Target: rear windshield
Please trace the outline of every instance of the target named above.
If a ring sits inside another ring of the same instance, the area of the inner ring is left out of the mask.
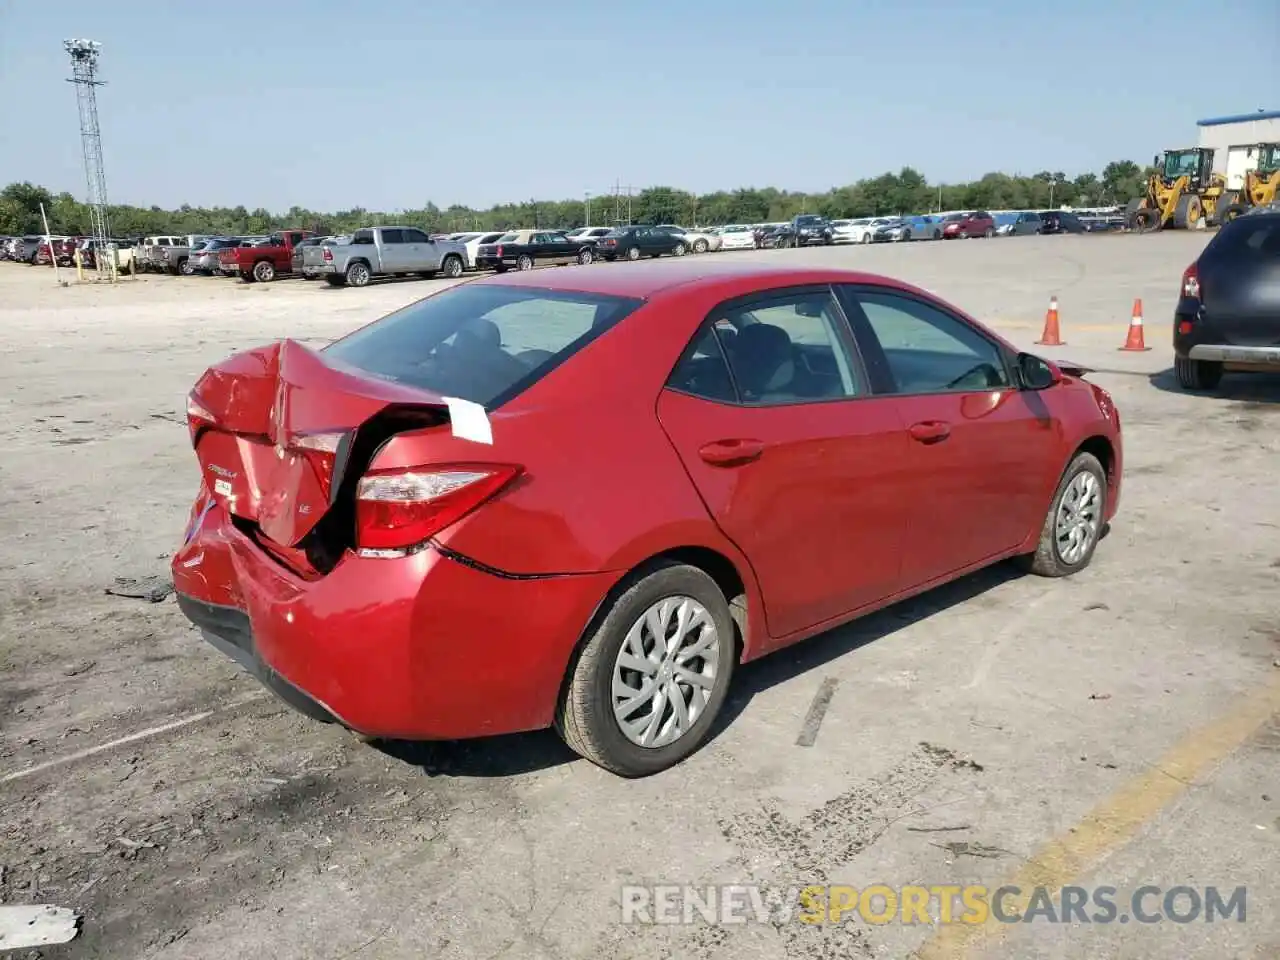
[[[642,304],[642,300],[584,293],[500,286],[463,285],[438,293],[373,323],[323,349],[325,357],[382,379],[476,402],[493,409],[527,388],[591,340],[619,322]]]
[[[1237,218],[1219,230],[1202,255],[1211,253],[1215,256],[1228,255],[1233,258],[1243,255],[1261,256],[1267,259],[1280,259],[1280,215],[1264,214]]]

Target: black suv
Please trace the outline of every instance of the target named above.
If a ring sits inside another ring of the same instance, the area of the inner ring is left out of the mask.
[[[1062,211],[1044,211],[1039,214],[1042,224],[1041,232],[1045,234],[1074,233],[1090,232],[1088,226],[1077,216],[1073,213]]]
[[[817,215],[798,215],[791,222],[792,235],[792,246],[822,245],[830,245],[833,241],[833,229],[829,220],[825,217]]]

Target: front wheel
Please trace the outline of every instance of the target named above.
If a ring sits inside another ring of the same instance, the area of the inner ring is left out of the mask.
[[[871,243],[873,238],[869,231],[862,235],[861,241],[863,244],[867,244]]]
[[[693,252],[699,254],[707,252],[709,248],[709,245],[707,241],[703,239],[697,239],[693,245]]]
[[[994,230],[992,227],[988,227],[984,232],[984,238],[990,238],[994,236]]]
[[[556,728],[572,750],[602,767],[623,777],[643,777],[670,767],[692,754],[706,739],[726,696],[736,659],[734,626],[726,599],[714,580],[699,568],[668,562],[637,574],[588,628],[584,643],[570,667],[565,690],[557,710]]]
[[[1174,370],[1179,386],[1186,390],[1199,391],[1212,390],[1217,386],[1223,376],[1223,363],[1214,361],[1195,360],[1187,357],[1175,356]]]
[[[1046,577],[1062,577],[1072,575],[1087,567],[1091,560],[1102,531],[1107,500],[1107,480],[1105,471],[1097,458],[1088,452],[1081,452],[1074,457],[1061,478],[1043,525],[1036,551],[1024,560],[1030,572]]]
[[[684,243],[677,243],[672,252],[675,257],[684,257],[688,251]]]

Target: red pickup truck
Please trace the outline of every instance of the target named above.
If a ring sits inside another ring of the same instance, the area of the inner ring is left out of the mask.
[[[228,248],[222,251],[219,256],[220,272],[227,275],[237,275],[246,282],[269,282],[282,275],[290,275],[292,271],[292,256],[294,247],[313,234],[310,230],[286,230],[272,234],[265,243],[255,246],[244,246]]]

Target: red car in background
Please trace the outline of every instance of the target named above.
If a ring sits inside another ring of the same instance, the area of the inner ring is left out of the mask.
[[[995,235],[996,226],[992,215],[984,211],[950,214],[943,219],[943,239],[967,238],[979,236],[990,238]]]
[[[508,274],[450,288],[393,313],[316,352],[291,339],[236,355],[205,372],[188,398],[188,429],[202,475],[185,540],[171,563],[181,609],[209,640],[304,713],[375,738],[456,739],[554,726],[575,751],[621,776],[645,776],[678,762],[705,741],[738,665],[1005,558],[1018,557],[1036,574],[1064,577],[1086,567],[1119,501],[1122,467],[1120,419],[1110,395],[1074,369],[1022,353],[954,307],[898,281],[862,273],[683,260]]]

